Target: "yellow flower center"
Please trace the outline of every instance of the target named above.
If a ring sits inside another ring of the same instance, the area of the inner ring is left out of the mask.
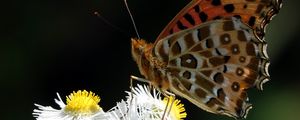
[[[182,119],[186,118],[187,114],[185,111],[184,104],[180,103],[180,100],[176,99],[172,96],[167,97],[169,98],[165,97],[163,101],[164,101],[165,105],[166,104],[168,103],[168,99],[169,99],[169,103],[170,105],[173,101],[172,109],[171,107],[170,115],[174,116],[176,119],[177,120],[184,120]]]
[[[100,97],[96,95],[92,92],[91,91],[89,92],[85,90],[81,91],[80,89],[79,91],[71,93],[70,95],[65,98],[67,98],[66,102],[67,104],[65,108],[65,112],[72,114],[75,116],[81,116],[90,115],[100,110],[101,109],[99,105],[98,104],[100,101]]]

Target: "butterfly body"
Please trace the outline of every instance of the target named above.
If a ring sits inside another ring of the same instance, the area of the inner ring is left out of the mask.
[[[252,107],[248,100],[246,90],[255,86],[262,91],[262,84],[269,80],[268,68],[269,62],[266,50],[266,42],[264,39],[264,28],[279,8],[273,5],[280,5],[277,0],[273,1],[269,0],[237,0],[193,0],[190,4],[185,7],[168,25],[159,36],[154,44],[145,42],[144,40],[132,39],[132,54],[134,59],[137,63],[141,73],[149,83],[162,92],[170,91],[188,100],[192,103],[208,112],[225,115],[236,118],[245,118],[248,112]],[[242,9],[241,5],[247,6]],[[207,13],[206,17],[202,16]]]
[[[145,78],[145,79],[149,80],[149,83],[155,86],[161,91],[164,91],[168,89],[169,88],[169,84],[168,79],[166,79],[165,71],[167,63],[158,60],[158,58],[157,58],[152,55],[153,45],[153,44],[146,43],[144,40],[134,39],[132,39],[132,54],[134,59],[137,63],[139,67],[139,69],[141,73]]]

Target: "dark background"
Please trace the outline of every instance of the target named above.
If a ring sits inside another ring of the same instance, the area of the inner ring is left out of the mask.
[[[62,98],[72,92],[83,89],[90,90],[97,93],[102,99],[100,105],[104,110],[108,110],[112,107],[126,95],[124,91],[129,89],[129,75],[135,75],[140,76],[138,69],[131,57],[130,48],[130,38],[136,36],[124,4],[122,0],[67,0],[63,1],[55,0],[42,0],[20,1],[13,0],[9,2],[5,1],[1,2],[1,12],[0,60],[0,93],[1,99],[0,120],[16,120],[20,119],[27,120],[33,119],[32,112],[35,103],[57,107],[54,102],[57,92],[61,93]],[[248,120],[300,120],[300,85],[299,71],[300,65],[299,51],[300,39],[299,32],[300,28],[299,1],[295,0],[284,0],[283,8],[277,16],[272,21],[267,30],[266,40],[269,42],[268,51],[271,61],[270,71],[271,81],[266,84],[263,92],[252,89],[249,92],[249,98],[254,107],[248,114]],[[129,0],[128,2],[134,16],[141,37],[152,42],[158,35],[165,26],[190,0]],[[232,120],[234,119],[205,112],[183,99],[188,115],[188,119],[207,120]],[[113,27],[92,13],[97,11],[108,21],[116,27]]]

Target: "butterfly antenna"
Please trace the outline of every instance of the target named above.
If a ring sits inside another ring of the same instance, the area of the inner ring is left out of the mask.
[[[128,0],[124,0],[125,5],[129,15],[130,15],[131,20],[135,31],[137,35],[138,39],[140,39],[140,38],[136,25],[132,14],[128,6],[127,1]]]
[[[125,35],[129,35],[125,33],[127,32],[125,32],[121,29],[110,22],[102,16],[99,12],[95,11],[94,14],[95,15],[106,24],[120,32],[124,34]]]

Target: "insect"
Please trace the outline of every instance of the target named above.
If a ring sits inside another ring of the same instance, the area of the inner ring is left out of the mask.
[[[268,68],[269,64],[269,59],[266,52],[267,45],[264,38],[265,32],[265,27],[278,12],[281,7],[281,0],[192,0],[187,6],[183,8],[165,28],[157,38],[155,44],[149,43],[141,39],[132,39],[132,54],[133,58],[137,63],[140,73],[145,77],[145,80],[158,89],[163,92],[169,91],[186,99],[197,106],[209,112],[217,114],[225,115],[236,118],[246,118],[248,112],[252,107],[248,100],[246,90],[256,86],[259,90],[263,90],[262,85],[269,80]]]

